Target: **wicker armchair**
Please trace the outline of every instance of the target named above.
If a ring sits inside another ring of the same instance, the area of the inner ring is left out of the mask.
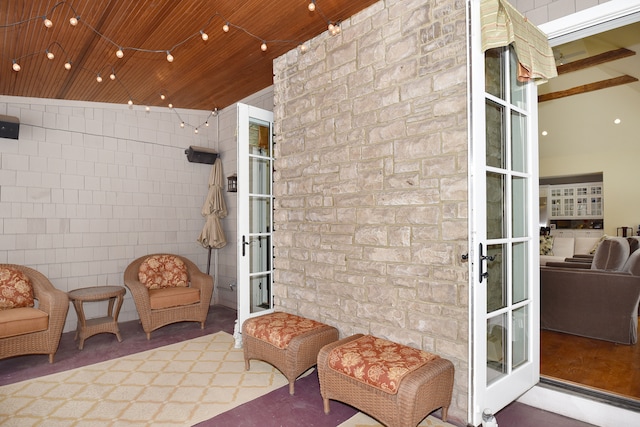
[[[0,338],[0,359],[27,354],[49,354],[49,363],[53,363],[55,354],[59,344],[69,307],[69,301],[66,293],[55,288],[43,274],[31,268],[25,266],[8,264],[0,264],[0,267],[10,267],[21,271],[30,279],[34,293],[34,297],[37,301],[36,308],[5,309],[3,315],[12,317],[5,320],[9,322],[19,322],[19,318],[13,317],[15,313],[22,313],[17,317],[24,317],[28,322],[31,310],[38,310],[47,314],[48,329],[35,332],[26,331],[22,334],[16,335],[10,332],[4,331],[6,333],[0,335],[13,335]],[[21,329],[19,326],[7,329]]]
[[[140,282],[139,277],[140,267],[145,260],[152,255],[146,255],[131,262],[124,272],[124,282],[132,296],[143,328],[149,340],[151,336],[151,332],[169,324],[186,321],[200,322],[202,330],[205,324],[213,292],[213,277],[200,271],[193,262],[183,257],[174,255],[183,261],[187,268],[190,289],[195,288],[199,290],[199,300],[190,304],[152,308],[152,303],[149,291],[145,285]],[[154,254],[158,255],[171,255],[169,254]]]

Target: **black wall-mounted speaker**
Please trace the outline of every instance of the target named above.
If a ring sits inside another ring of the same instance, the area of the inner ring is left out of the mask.
[[[17,140],[19,136],[19,128],[20,124],[18,118],[4,115],[0,115],[0,138],[16,139]]]
[[[185,153],[189,162],[201,163],[208,164],[213,164],[218,156],[218,153],[211,149],[205,147],[191,146],[185,151]]]

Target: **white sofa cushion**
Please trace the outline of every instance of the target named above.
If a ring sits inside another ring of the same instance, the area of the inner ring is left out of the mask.
[[[552,253],[553,251],[553,256],[557,257],[568,258],[574,256],[574,252],[575,242],[576,238],[572,237],[555,237],[554,239]]]

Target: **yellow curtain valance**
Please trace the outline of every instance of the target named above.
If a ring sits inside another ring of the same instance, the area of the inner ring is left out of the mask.
[[[518,80],[525,81],[531,79],[535,79],[537,83],[543,83],[549,79],[557,76],[557,72],[553,52],[549,45],[547,36],[505,0],[482,0],[480,5],[482,46],[483,52],[492,48],[507,46],[513,44],[520,65],[518,73]]]

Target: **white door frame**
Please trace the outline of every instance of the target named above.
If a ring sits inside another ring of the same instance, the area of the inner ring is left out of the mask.
[[[237,103],[237,114],[238,167],[237,188],[238,211],[237,220],[237,269],[238,299],[236,347],[240,346],[241,340],[240,332],[243,322],[249,318],[273,312],[273,299],[270,295],[268,303],[269,308],[256,310],[256,303],[252,301],[255,291],[251,286],[251,277],[261,277],[265,276],[269,283],[260,283],[272,294],[273,285],[273,267],[271,262],[257,262],[251,259],[256,248],[251,245],[259,241],[263,244],[271,245],[273,241],[270,237],[273,232],[273,210],[269,211],[268,224],[262,224],[262,229],[258,233],[255,229],[257,224],[251,225],[251,210],[257,207],[251,200],[270,199],[268,206],[273,207],[273,191],[272,180],[263,183],[258,181],[263,176],[257,177],[251,170],[251,159],[258,163],[265,162],[272,171],[273,157],[273,143],[272,139],[273,119],[273,112],[244,104]],[[249,152],[249,123],[256,122],[268,124],[269,128],[269,148],[267,155],[260,155]],[[251,194],[250,179],[254,179],[253,188],[263,187],[258,194]],[[266,226],[269,231],[264,232]],[[262,243],[263,238],[267,239]]]

